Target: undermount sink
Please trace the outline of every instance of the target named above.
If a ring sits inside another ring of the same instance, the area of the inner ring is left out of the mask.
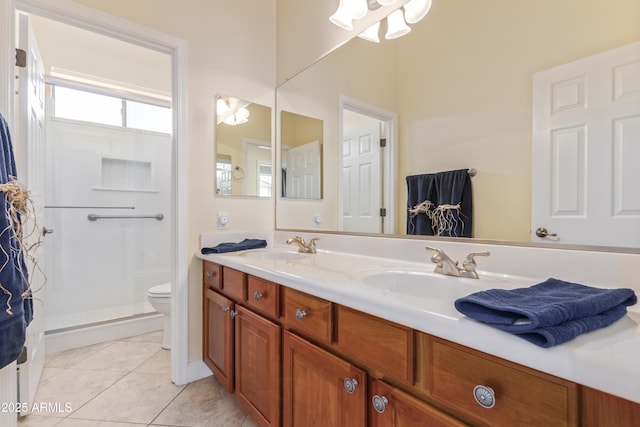
[[[432,271],[407,268],[394,268],[383,271],[365,271],[353,277],[366,286],[385,292],[402,295],[447,301],[453,301],[458,298],[488,288],[473,279],[459,278],[435,273]]]
[[[283,250],[253,250],[251,251],[243,252],[238,255],[243,256],[249,258],[259,259],[280,260],[293,260],[305,258],[309,255],[298,252]]]

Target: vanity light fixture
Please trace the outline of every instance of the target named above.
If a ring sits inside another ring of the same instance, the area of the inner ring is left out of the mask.
[[[229,116],[222,122],[228,125],[237,125],[242,124],[248,122],[249,112],[245,107],[241,107],[234,113]]]
[[[226,114],[229,110],[229,105],[225,99],[219,96],[216,101],[216,113],[217,115],[221,115]]]
[[[337,11],[328,19],[333,23],[338,26],[349,31],[353,30],[352,21],[355,19],[360,19],[364,17],[368,11],[368,7],[367,0],[340,0]]]
[[[393,12],[386,18],[387,24],[387,29],[385,35],[385,39],[392,39],[400,37],[410,32],[411,28],[406,24],[415,24],[425,17],[431,8],[432,0],[411,0],[402,7]],[[380,21],[374,24],[357,36],[373,42],[380,43],[379,35]],[[381,5],[386,6],[391,4],[398,0],[367,0],[369,9],[373,10]],[[350,31],[353,29],[352,20],[357,18],[352,17],[348,21],[348,25],[344,26],[337,23],[333,19],[340,11],[344,0],[341,0],[338,10],[329,20],[339,26]]]

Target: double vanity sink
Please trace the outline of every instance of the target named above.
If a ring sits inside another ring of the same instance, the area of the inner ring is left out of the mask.
[[[341,247],[336,251],[319,249],[314,253],[302,253],[287,245],[272,245],[263,249],[200,256],[203,260],[215,263],[361,312],[476,350],[552,375],[636,402],[640,402],[640,372],[635,358],[640,352],[640,313],[637,306],[630,307],[627,316],[609,327],[580,336],[569,342],[547,349],[538,347],[518,337],[469,319],[455,309],[454,303],[456,299],[478,291],[490,289],[511,289],[530,286],[546,280],[548,276],[528,277],[483,271],[483,263],[486,259],[478,259],[478,279],[450,276],[433,272],[435,266],[430,260],[431,251],[425,250],[423,263],[343,252]]]

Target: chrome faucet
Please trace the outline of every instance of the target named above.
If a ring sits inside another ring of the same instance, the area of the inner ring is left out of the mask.
[[[475,261],[475,256],[490,256],[490,251],[477,252],[473,252],[468,255],[463,263],[463,267],[460,267],[458,261],[454,261],[441,249],[428,246],[425,249],[431,250],[435,252],[431,257],[431,261],[436,264],[434,271],[436,273],[448,275],[456,277],[462,277],[478,279],[478,275],[476,269],[477,265]]]
[[[307,244],[303,238],[299,236],[295,236],[295,237],[287,239],[285,243],[290,244],[296,243],[298,246],[298,252],[316,254],[316,241],[320,239],[314,238]]]

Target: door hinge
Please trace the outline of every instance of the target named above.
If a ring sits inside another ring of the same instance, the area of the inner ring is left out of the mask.
[[[386,208],[380,208],[380,217],[386,217]]]
[[[381,148],[385,148],[387,146],[387,142],[386,138],[381,138],[380,141],[380,146]]]
[[[26,52],[25,50],[16,48],[16,56],[15,54],[16,61],[15,65],[18,67],[22,67],[22,68],[26,67],[27,63],[27,59]]]

